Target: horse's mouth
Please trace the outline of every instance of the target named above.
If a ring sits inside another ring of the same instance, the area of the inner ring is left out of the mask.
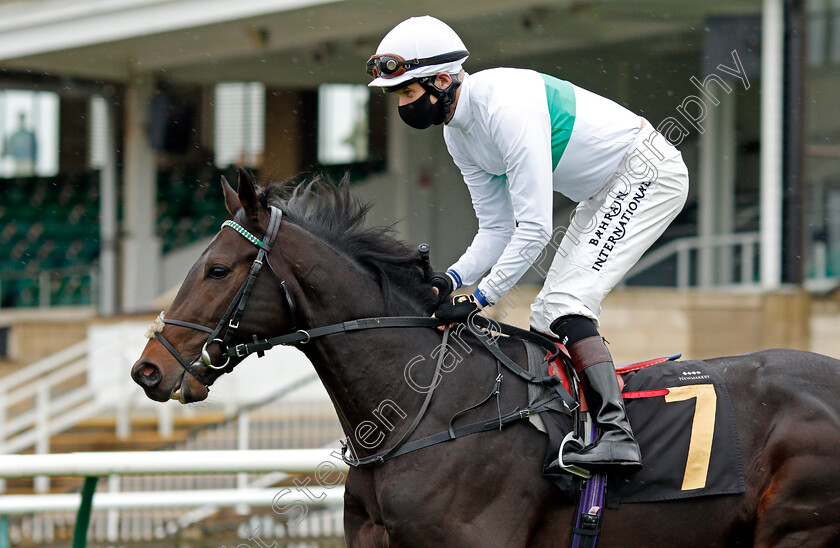
[[[183,374],[173,387],[170,393],[169,399],[178,401],[182,404],[192,403],[202,401],[208,397],[209,389],[191,375],[185,370]]]
[[[181,400],[181,387],[183,379],[183,375],[182,375],[173,387],[170,394],[170,400],[176,400],[182,403],[187,403]],[[185,370],[184,375],[187,375]]]

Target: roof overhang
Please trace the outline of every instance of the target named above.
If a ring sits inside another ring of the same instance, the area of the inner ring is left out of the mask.
[[[458,31],[471,50],[470,71],[511,60],[522,63],[532,56],[652,38],[670,41],[670,48],[685,48],[684,34],[698,32],[705,15],[756,12],[761,4],[756,0],[735,3],[725,0],[690,1],[650,0],[629,3],[624,0],[460,0],[189,0],[49,0],[0,2],[0,69],[104,81],[129,82],[137,73],[154,73],[158,78],[195,83],[231,80],[253,80],[284,87],[312,86],[322,82],[366,82],[363,65],[385,33],[402,19],[425,12],[443,18]]]

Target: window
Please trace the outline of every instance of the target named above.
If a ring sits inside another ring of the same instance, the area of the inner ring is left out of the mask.
[[[810,67],[819,67],[828,63],[835,64],[840,63],[840,0],[810,0],[807,5],[809,21],[806,35],[807,45],[807,62]]]
[[[214,102],[215,110],[215,129],[214,134],[215,162],[218,167],[223,168],[233,165],[248,167],[261,167],[264,148],[265,116],[265,89],[262,83],[225,83],[216,86]]]
[[[0,177],[52,176],[58,172],[58,129],[59,100],[57,94],[49,92],[36,92],[21,90],[0,90]]]
[[[366,85],[334,84],[324,84],[319,87],[318,98],[318,163],[325,166],[342,165],[365,162],[369,159],[369,137],[368,114],[369,92]]]

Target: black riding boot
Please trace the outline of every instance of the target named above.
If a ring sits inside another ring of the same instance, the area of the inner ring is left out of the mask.
[[[615,368],[610,354],[601,335],[585,338],[570,345],[568,349],[577,373],[585,377],[584,392],[590,413],[595,423],[600,427],[601,433],[595,441],[578,452],[563,454],[564,464],[571,464],[586,468],[612,466],[629,469],[641,467],[641,457],[639,447],[634,437],[625,412],[624,404],[617,381]]]

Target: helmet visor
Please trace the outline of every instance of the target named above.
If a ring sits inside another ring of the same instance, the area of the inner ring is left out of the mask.
[[[418,67],[435,65],[448,63],[462,59],[470,55],[466,49],[445,54],[424,58],[416,58],[407,60],[400,56],[395,54],[386,54],[374,55],[367,61],[366,65],[367,73],[373,78],[379,78],[390,79],[401,75],[408,71]]]

